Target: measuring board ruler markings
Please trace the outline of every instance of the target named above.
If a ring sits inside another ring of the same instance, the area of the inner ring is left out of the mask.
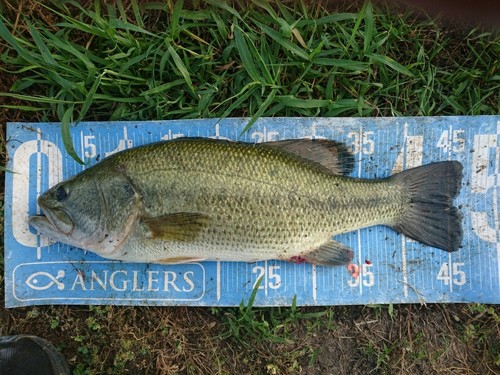
[[[74,147],[86,166],[77,163],[65,152],[58,123],[8,123],[7,132],[8,168],[17,173],[6,173],[5,196],[5,295],[7,307],[43,304],[97,304],[235,306],[248,299],[258,280],[262,278],[254,305],[267,306],[290,305],[295,297],[298,305],[327,305],[436,302],[467,302],[500,303],[500,240],[499,217],[500,193],[500,116],[474,116],[468,117],[367,118],[263,118],[256,122],[251,131],[240,135],[249,120],[240,118],[142,122],[83,122],[71,128]],[[354,154],[356,162],[352,177],[382,178],[408,168],[443,160],[459,160],[464,166],[464,177],[461,192],[455,203],[463,211],[464,245],[458,252],[449,253],[422,245],[380,225],[336,236],[336,240],[352,248],[355,256],[349,270],[344,267],[327,267],[270,260],[252,263],[236,262],[204,262],[176,265],[134,264],[105,260],[94,254],[59,243],[52,243],[28,226],[28,216],[41,213],[36,203],[37,197],[51,186],[77,173],[116,152],[152,142],[197,136],[257,143],[292,138],[325,138],[345,142]],[[351,276],[352,271],[360,275],[356,278]]]

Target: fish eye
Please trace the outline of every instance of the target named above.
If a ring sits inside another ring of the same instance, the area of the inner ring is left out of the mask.
[[[56,189],[55,196],[56,200],[60,202],[66,200],[68,196],[68,191],[61,185]]]

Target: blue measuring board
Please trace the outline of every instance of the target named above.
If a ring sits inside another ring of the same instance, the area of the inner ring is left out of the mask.
[[[500,231],[499,226],[500,192],[500,115],[467,117],[355,118],[261,118],[248,133],[239,137],[249,119],[225,119],[219,122],[214,119],[144,122],[84,122],[72,127],[72,138],[77,152],[87,165],[79,165],[66,153],[61,139],[59,123],[9,123],[7,131],[8,168],[17,173],[6,173],[5,196],[5,296],[7,307],[43,304],[183,305],[204,306],[235,306],[248,299],[258,279],[263,278],[254,304],[262,306],[289,306],[296,295],[297,305],[334,305],[388,303],[461,302],[500,303]],[[325,138],[343,141],[352,149],[357,161],[352,177],[381,178],[408,168],[441,160],[459,160],[464,166],[463,186],[455,204],[463,211],[464,247],[452,254],[419,244],[383,226],[377,226],[337,236],[336,240],[350,246],[356,254],[350,267],[326,267],[277,261],[245,262],[204,262],[178,265],[134,264],[106,260],[96,255],[58,243],[52,244],[28,226],[28,216],[39,213],[36,198],[51,186],[118,151],[152,142],[187,136],[261,142],[294,138]]]

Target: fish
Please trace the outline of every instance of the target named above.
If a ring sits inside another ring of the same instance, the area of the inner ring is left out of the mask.
[[[336,235],[375,225],[385,225],[427,246],[453,252],[460,248],[463,236],[461,211],[452,204],[461,189],[463,167],[459,161],[436,162],[404,171],[383,179],[362,179],[349,176],[355,164],[354,157],[347,145],[332,140],[314,139],[295,139],[255,144],[203,138],[178,138],[128,149],[110,156],[72,177],[53,186],[37,199],[43,214],[29,217],[30,226],[53,240],[95,253],[104,258],[128,262],[174,264],[207,260],[252,262],[272,259],[329,266],[349,264],[354,256],[352,248],[332,239]]]

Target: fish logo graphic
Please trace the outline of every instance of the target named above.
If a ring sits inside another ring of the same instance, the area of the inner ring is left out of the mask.
[[[56,285],[59,290],[64,290],[65,286],[59,279],[61,279],[65,276],[65,272],[60,269],[55,277],[51,274],[43,271],[37,272],[29,276],[26,280],[26,284],[32,289],[41,291],[46,290],[55,285]]]

